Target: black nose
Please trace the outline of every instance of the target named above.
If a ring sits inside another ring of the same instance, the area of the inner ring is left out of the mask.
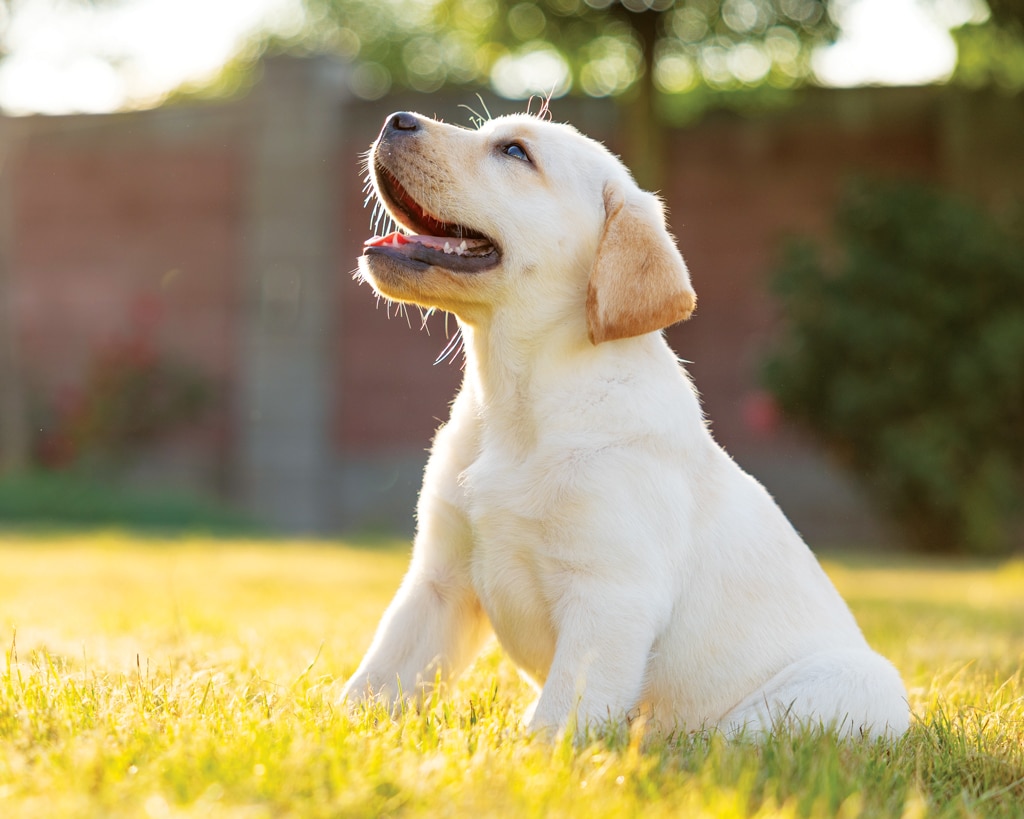
[[[383,130],[384,134],[391,132],[399,132],[408,133],[420,130],[420,120],[418,116],[412,113],[406,112],[397,112],[388,117]]]

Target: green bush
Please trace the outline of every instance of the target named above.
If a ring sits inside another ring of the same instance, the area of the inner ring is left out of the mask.
[[[807,241],[791,247],[773,281],[783,312],[783,332],[764,366],[764,381],[785,414],[810,432],[850,471],[914,547],[929,551],[1004,552],[1019,538],[1024,498],[1024,242],[981,210],[946,195],[906,184],[861,183],[851,189],[837,211],[835,251],[824,255]]]

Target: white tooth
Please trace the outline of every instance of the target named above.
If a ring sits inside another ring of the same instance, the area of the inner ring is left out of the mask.
[[[451,246],[449,242],[445,242],[444,248],[444,252],[447,254],[451,254],[453,252]]]
[[[467,250],[467,243],[464,239],[459,246],[459,250],[463,253]]]

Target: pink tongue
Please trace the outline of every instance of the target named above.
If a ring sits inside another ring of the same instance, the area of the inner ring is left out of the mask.
[[[410,239],[404,234],[397,232],[392,233],[381,237],[376,236],[364,242],[364,247],[372,247],[389,245],[396,246],[408,244]]]

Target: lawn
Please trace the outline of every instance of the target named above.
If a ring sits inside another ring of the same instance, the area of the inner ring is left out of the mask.
[[[871,643],[894,661],[907,681],[915,720],[911,732],[897,744],[844,742],[816,733],[775,737],[760,745],[726,743],[716,736],[649,738],[612,733],[584,746],[533,741],[518,722],[531,694],[498,649],[489,649],[466,678],[429,708],[394,719],[373,710],[350,716],[333,706],[339,684],[355,667],[404,569],[408,546],[141,537],[114,533],[81,535],[9,534],[0,538],[0,632],[6,661],[0,664],[0,817],[49,817],[608,816],[906,816],[1024,816],[1024,562],[978,563],[855,557],[827,558],[825,566],[854,609]]]

